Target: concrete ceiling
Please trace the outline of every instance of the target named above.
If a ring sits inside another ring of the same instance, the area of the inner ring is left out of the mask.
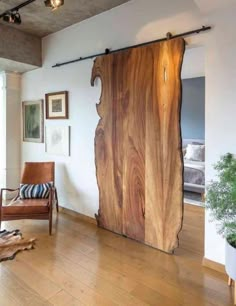
[[[206,14],[209,13],[222,9],[232,7],[230,6],[235,6],[236,2],[235,0],[194,0],[194,1],[201,11]]]
[[[0,72],[3,71],[7,71],[19,73],[23,73],[38,68],[37,66],[27,64],[18,62],[12,60],[1,58],[0,59]]]
[[[64,6],[59,9],[52,12],[50,8],[46,8],[44,4],[44,0],[36,0],[36,1],[21,9],[20,12],[22,19],[22,24],[17,26],[13,25],[9,25],[16,27],[21,30],[35,35],[39,37],[43,37],[47,35],[60,30],[74,24],[120,5],[129,1],[130,0],[64,0],[65,3]],[[25,0],[0,0],[0,13],[1,13],[17,5],[21,4]],[[0,21],[1,23],[4,21]]]

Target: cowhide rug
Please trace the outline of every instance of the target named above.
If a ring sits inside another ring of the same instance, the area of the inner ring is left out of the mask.
[[[0,231],[0,262],[6,260],[10,259],[14,259],[15,255],[20,251],[33,249],[35,244],[35,239],[33,238],[24,240],[20,231],[18,230],[10,231],[2,230],[4,231]]]

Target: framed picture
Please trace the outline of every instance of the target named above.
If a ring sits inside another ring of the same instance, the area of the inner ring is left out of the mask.
[[[42,143],[44,142],[44,125],[43,127],[44,121],[43,104],[43,100],[40,100],[36,101],[27,101],[22,102],[23,125],[23,141],[27,142],[31,142]]]
[[[45,95],[46,101],[46,119],[68,119],[68,91],[63,91],[61,92],[49,93]]]
[[[46,134],[45,151],[50,154],[55,155],[69,156],[70,154],[70,127],[68,126],[47,126],[46,129]]]

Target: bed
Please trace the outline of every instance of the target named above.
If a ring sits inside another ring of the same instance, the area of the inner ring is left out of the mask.
[[[184,191],[199,193],[203,196],[205,192],[205,161],[195,161],[184,158]],[[186,148],[188,144],[204,144],[204,140],[198,139],[184,139],[183,142],[183,149],[185,149]]]

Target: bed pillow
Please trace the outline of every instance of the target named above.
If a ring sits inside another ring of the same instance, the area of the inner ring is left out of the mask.
[[[198,161],[202,162],[205,161],[205,145],[189,144],[188,143],[186,150],[185,159],[189,160]]]
[[[47,183],[41,184],[34,184],[36,185],[30,184],[20,184],[20,186],[19,195],[20,199],[27,199],[44,198],[48,198],[49,196],[50,189],[53,185],[52,181]]]

